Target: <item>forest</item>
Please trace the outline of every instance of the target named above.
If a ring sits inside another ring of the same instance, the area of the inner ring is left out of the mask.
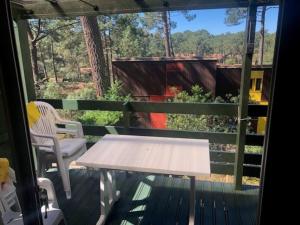
[[[177,32],[172,32],[177,25],[171,18],[170,12],[155,12],[153,13],[123,14],[106,16],[88,17],[83,16],[75,18],[50,20],[45,19],[33,20],[28,20],[28,32],[34,80],[37,88],[42,89],[50,80],[59,83],[64,81],[83,82],[93,82],[97,96],[103,96],[113,82],[111,59],[123,57],[162,57],[187,56],[218,57],[219,63],[228,64],[241,64],[244,38],[244,32],[226,33],[214,35],[205,30]],[[260,30],[256,33],[255,50],[252,64],[271,64],[275,40],[275,33],[270,33],[264,29],[264,14],[267,9],[261,8],[258,14],[258,18]],[[245,9],[227,9],[224,24],[231,26],[239,24],[245,19],[246,13]],[[196,16],[192,11],[179,11],[188,22],[192,23]]]
[[[27,27],[35,87],[37,98],[81,99],[118,100],[125,101],[134,99],[129,95],[121,95],[122,84],[118,80],[114,80],[112,73],[112,60],[124,57],[182,57],[187,56],[210,57],[217,57],[219,64],[241,64],[242,60],[244,37],[244,32],[226,33],[214,35],[205,30],[201,29],[194,31],[172,32],[178,24],[171,20],[170,12],[155,12],[153,13],[125,14],[102,16],[83,16],[75,18],[49,20],[45,19],[33,20],[28,20]],[[235,118],[226,118],[220,117],[168,115],[167,128],[191,130],[213,130],[221,132],[234,132],[236,125]],[[257,21],[258,27],[254,47],[253,64],[263,65],[272,64],[273,52],[275,40],[275,33],[270,33],[264,29],[266,7],[262,7],[258,10]],[[109,125],[118,124],[123,116],[121,112],[91,111],[81,112],[65,112],[65,116],[71,117],[85,124],[94,124]],[[218,97],[212,98],[210,93],[204,93],[200,87],[194,86],[195,91],[190,97],[185,91],[180,93],[171,101],[178,102],[237,102],[238,96],[229,96],[228,100]],[[234,26],[244,21],[247,13],[245,9],[227,9],[223,25]],[[177,11],[191,24],[196,16],[192,11]],[[198,126],[194,126],[197,120]]]

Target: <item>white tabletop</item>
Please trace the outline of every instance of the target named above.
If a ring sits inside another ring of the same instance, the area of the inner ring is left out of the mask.
[[[209,144],[208,140],[204,139],[164,138],[166,137],[153,137],[126,135],[108,135],[106,135],[77,160],[76,163],[87,167],[109,169],[110,169],[145,172],[154,173],[176,175],[198,176],[199,175],[210,175],[210,167]]]

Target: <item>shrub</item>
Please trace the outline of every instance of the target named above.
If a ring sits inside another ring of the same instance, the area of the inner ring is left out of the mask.
[[[42,97],[46,99],[60,99],[64,98],[63,92],[63,88],[57,83],[53,82],[48,82],[45,87],[45,90],[41,92]]]
[[[226,132],[224,133],[232,132],[236,132],[236,126],[237,122],[235,117],[214,115],[175,114],[168,114],[167,119],[167,127],[171,129],[183,130],[196,131],[221,132]],[[175,102],[203,103],[216,103],[235,102],[239,98],[227,95],[225,99],[218,97],[214,98],[210,93],[206,93],[200,86],[196,85],[191,88],[191,95],[184,91],[179,92],[172,101]],[[210,143],[210,149],[215,150],[221,150],[234,149],[233,145],[227,145]]]
[[[84,124],[93,125],[114,125],[118,123],[121,119],[123,115],[123,113],[121,112],[103,111],[86,111],[82,114],[76,118]],[[121,94],[121,89],[122,87],[121,82],[117,81],[113,83],[104,96],[100,98],[100,100],[119,101],[127,101],[131,99],[132,98],[128,95],[125,96]],[[83,90],[79,93],[75,93],[69,97],[80,99],[96,99],[95,92],[93,89],[87,89]]]
[[[105,95],[101,98],[102,100],[115,101],[129,101],[131,100],[131,96],[129,95],[124,95],[121,93],[122,87],[122,83],[120,81],[116,80],[107,91]]]
[[[80,90],[75,92],[68,95],[67,99],[71,99],[84,100],[90,100],[97,99],[96,93],[94,89],[92,88],[84,87],[86,88],[84,88]]]
[[[89,125],[115,125],[122,117],[122,113],[120,112],[100,111],[86,111],[83,115],[78,118],[82,123]]]

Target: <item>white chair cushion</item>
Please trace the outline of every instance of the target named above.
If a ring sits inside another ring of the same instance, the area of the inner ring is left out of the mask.
[[[82,138],[65,138],[67,139],[63,139],[59,140],[59,143],[61,151],[63,157],[68,157],[74,154],[86,144],[86,139]],[[49,152],[53,152],[52,148],[50,147],[41,147],[38,149]]]

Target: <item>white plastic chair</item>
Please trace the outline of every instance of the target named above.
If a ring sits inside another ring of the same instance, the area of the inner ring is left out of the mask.
[[[38,156],[47,154],[54,155],[57,163],[60,174],[62,178],[63,184],[67,199],[71,199],[71,190],[69,174],[69,166],[71,162],[75,160],[80,156],[86,151],[86,139],[83,138],[83,133],[82,126],[80,122],[72,121],[68,121],[63,119],[59,116],[57,112],[50,104],[44,102],[36,101],[33,103],[35,103],[41,115],[39,119],[34,123],[30,129],[31,137],[33,146],[37,147],[38,163],[40,166],[39,170],[43,170],[45,165],[47,163],[43,158]],[[73,138],[66,138],[60,140],[56,134],[61,133],[69,134],[73,136]],[[59,123],[61,125],[65,125],[65,128],[58,128]]]
[[[23,221],[22,214],[15,187],[12,183],[7,183],[0,191],[0,209],[2,220],[4,225],[24,225]],[[38,183],[39,187],[47,190],[48,201],[47,218],[45,215],[46,210],[44,205],[41,209],[43,220],[43,225],[55,225],[66,224],[65,219],[62,212],[59,208],[56,197],[54,188],[52,183],[49,179],[45,178],[38,178]]]
[[[62,212],[59,208],[54,187],[53,188],[53,183],[47,178],[38,178],[38,186],[41,188],[46,189],[48,198],[48,204],[49,208],[47,209],[45,209],[45,206],[42,206],[41,210],[43,215],[43,224],[46,225],[55,225],[66,224],[66,222]],[[47,210],[47,218],[45,218],[45,211]],[[62,222],[63,220],[63,224]]]
[[[21,208],[16,194],[16,190],[14,185],[12,184],[4,184],[0,191],[0,209],[2,220],[4,225],[11,224],[13,224],[12,221],[16,220],[20,220],[21,216],[22,218],[21,212]]]

